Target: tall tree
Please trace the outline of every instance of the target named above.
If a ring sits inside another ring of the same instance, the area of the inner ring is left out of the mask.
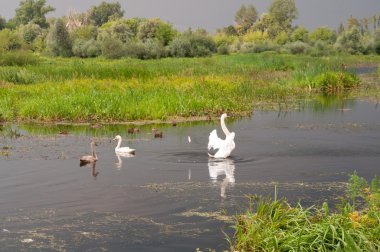
[[[258,14],[256,8],[252,5],[250,4],[246,6],[244,5],[243,4],[240,8],[236,13],[235,16],[235,21],[237,26],[237,30],[238,30],[240,34],[245,34],[251,27],[256,21],[258,17]]]
[[[373,18],[373,31],[375,32],[377,29],[377,23],[376,22],[377,18],[375,14],[372,18]]]
[[[344,25],[341,23],[339,26],[337,31],[339,35],[343,33],[345,30]]]
[[[6,26],[6,22],[7,24],[5,17],[4,19],[1,15],[0,18],[0,30],[4,29]]]
[[[55,23],[54,25],[51,29],[49,33],[48,42],[47,44],[53,56],[59,56],[68,57],[72,55],[72,43],[70,38],[69,33],[66,28],[64,21],[62,19],[58,19]]]
[[[164,45],[168,45],[170,41],[172,41],[175,36],[178,32],[172,28],[171,24],[169,24],[157,18],[154,19],[148,19],[142,22],[139,26],[137,36],[141,41],[145,42],[150,39],[156,39],[162,43]]]
[[[96,26],[100,26],[112,19],[118,19],[124,16],[124,11],[121,10],[121,6],[120,3],[109,3],[103,2],[98,6],[93,6],[90,10],[90,19],[93,20],[93,21]]]
[[[44,28],[48,27],[48,23],[47,23],[45,15],[50,12],[55,10],[56,9],[49,5],[46,5],[46,0],[22,0],[19,5],[19,8],[16,9],[16,14],[14,18],[14,20],[17,25],[22,24],[26,24],[30,22],[32,22],[39,25],[40,27]]]
[[[326,42],[331,43],[335,42],[336,38],[336,35],[334,31],[326,27],[319,27],[314,30],[314,31],[310,33],[309,38],[312,42],[315,42],[319,40],[322,41]],[[344,32],[344,28],[343,30],[340,32]]]
[[[296,7],[295,2],[294,0],[274,0],[272,4],[270,5],[269,10],[269,14],[272,18],[275,23],[284,31],[289,33],[291,31],[292,25],[293,20],[297,18],[298,16],[298,11]]]
[[[347,21],[348,26],[348,30],[349,30],[354,27],[356,27],[360,28],[360,24],[359,20],[354,17],[351,15]]]

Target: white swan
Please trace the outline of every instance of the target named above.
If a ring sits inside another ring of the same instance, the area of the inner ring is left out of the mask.
[[[128,147],[120,147],[122,139],[120,135],[118,135],[112,140],[118,140],[118,143],[116,147],[115,148],[115,153],[125,154],[126,153],[134,154],[135,153],[135,149],[132,149]]]
[[[235,148],[235,141],[234,143],[235,133],[233,132],[229,132],[229,131],[226,126],[224,121],[227,116],[227,114],[223,113],[220,120],[221,124],[221,127],[226,136],[225,140],[220,139],[217,135],[216,129],[215,129],[210,133],[209,137],[208,150],[209,150],[213,149],[218,151],[213,155],[211,154],[207,154],[211,157],[218,158],[227,158]]]
[[[80,160],[80,165],[82,166],[89,163],[93,163],[97,161],[98,159],[98,158],[95,152],[95,142],[93,139],[90,144],[91,145],[92,155],[86,155],[81,157]]]

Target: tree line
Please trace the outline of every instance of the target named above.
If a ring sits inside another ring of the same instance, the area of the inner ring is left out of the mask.
[[[0,54],[15,51],[30,51],[54,56],[71,57],[98,57],[113,58],[130,57],[144,59],[167,57],[196,57],[207,56],[217,53],[221,54],[238,53],[258,53],[266,51],[272,51],[296,54],[308,54],[316,56],[332,55],[338,53],[361,54],[380,54],[380,14],[368,18],[358,19],[352,16],[348,19],[346,24],[339,24],[337,31],[326,27],[320,27],[310,31],[302,26],[296,26],[292,23],[299,16],[294,0],[273,0],[266,13],[258,13],[254,5],[243,5],[236,11],[234,24],[218,29],[214,35],[201,28],[195,30],[189,29],[181,32],[174,28],[172,24],[157,18],[152,19],[140,18],[125,18],[120,3],[111,3],[103,2],[82,13],[72,12],[63,17],[57,18],[46,18],[47,14],[55,10],[52,6],[46,4],[46,0],[21,0],[13,18],[7,20],[0,16]]]

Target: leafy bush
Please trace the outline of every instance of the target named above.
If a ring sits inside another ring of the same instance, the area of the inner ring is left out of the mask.
[[[217,51],[218,54],[224,55],[228,55],[230,53],[229,46],[230,45],[224,44],[220,44],[222,45],[218,46]]]
[[[378,42],[375,42],[374,49],[377,55],[378,54],[379,56],[380,52],[380,41],[376,41]]]
[[[101,42],[101,47],[102,55],[106,58],[111,59],[115,59],[123,57],[127,55],[126,47],[125,46],[120,40],[114,39],[106,39]]]
[[[238,38],[237,36],[233,36],[224,34],[222,33],[223,34],[218,34],[214,36],[213,37],[214,40],[217,47],[221,46],[222,45],[232,45]]]
[[[194,33],[190,31],[185,33],[178,37],[173,40],[168,47],[169,55],[176,57],[199,57],[208,56],[217,51],[216,45],[213,39],[207,35],[203,34]]]
[[[317,40],[311,48],[310,47],[309,53],[310,55],[319,57],[322,56],[326,56],[330,55],[334,53],[332,46],[326,42],[321,40]]]
[[[267,51],[276,51],[278,50],[278,46],[270,42],[258,42],[256,43],[244,43],[241,47],[240,51],[243,53],[259,53]]]
[[[212,38],[206,35],[201,35],[196,34],[188,36],[190,40],[191,46],[191,54],[193,57],[197,57],[208,56],[215,52],[216,52],[216,47],[215,43]]]
[[[11,50],[16,50],[21,48],[22,44],[22,38],[18,35],[16,31],[12,30],[10,30],[6,28],[0,31],[0,52],[6,50],[4,51]]]
[[[82,39],[78,39],[74,41],[73,48],[73,52],[75,56],[85,58],[92,57],[96,57],[100,55],[101,55],[102,51],[101,52],[101,47],[100,43],[93,39],[87,40]]]
[[[359,54],[362,49],[362,45],[361,42],[362,36],[360,31],[358,27],[355,26],[349,30],[344,32],[338,37],[334,46],[339,52],[343,52],[353,54]]]
[[[300,41],[296,41],[294,42],[293,42],[285,44],[285,48],[289,53],[294,54],[306,54],[310,48],[310,47],[307,43]]]
[[[132,41],[128,43],[125,48],[126,50],[126,56],[133,58],[141,59],[145,59],[144,58],[146,54],[146,49],[144,45],[144,43],[137,41]]]
[[[189,38],[182,36],[178,36],[180,37],[175,38],[170,44],[167,49],[169,54],[174,57],[191,57],[191,43]]]
[[[78,39],[88,40],[92,39],[96,39],[96,38],[98,35],[97,27],[96,27],[92,25],[82,25],[82,26],[75,28],[76,29],[70,31],[70,36],[73,41],[77,40]]]
[[[154,39],[148,39],[146,42],[134,41],[129,42],[126,46],[126,56],[133,58],[144,59],[158,59],[165,56],[165,49],[163,46],[158,40]]]
[[[144,44],[145,52],[145,56],[142,58],[147,59],[158,59],[164,56],[165,54],[165,50],[163,46],[158,40],[154,39],[148,39]]]

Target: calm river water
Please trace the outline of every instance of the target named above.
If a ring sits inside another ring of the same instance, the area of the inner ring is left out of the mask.
[[[192,251],[210,248],[220,251],[229,247],[222,232],[232,235],[233,215],[245,211],[248,201],[246,195],[257,194],[273,195],[276,184],[280,195],[294,202],[300,200],[304,205],[318,204],[323,201],[338,202],[344,190],[349,174],[356,170],[359,175],[368,179],[380,174],[380,107],[375,101],[320,99],[312,102],[301,102],[299,108],[289,111],[271,112],[255,111],[251,118],[228,118],[227,127],[236,133],[236,148],[231,157],[223,161],[209,159],[207,155],[208,134],[215,128],[221,133],[219,122],[180,123],[175,126],[169,125],[137,126],[140,131],[132,134],[128,134],[129,125],[104,125],[98,129],[85,126],[2,125],[0,131],[0,251]],[[95,166],[79,166],[79,157],[90,152],[90,142],[93,137],[96,141],[99,160]],[[110,140],[119,133],[123,138],[122,145],[137,149],[134,157],[116,156],[114,150],[116,143]],[[152,126],[163,132],[163,138],[153,138]]]

